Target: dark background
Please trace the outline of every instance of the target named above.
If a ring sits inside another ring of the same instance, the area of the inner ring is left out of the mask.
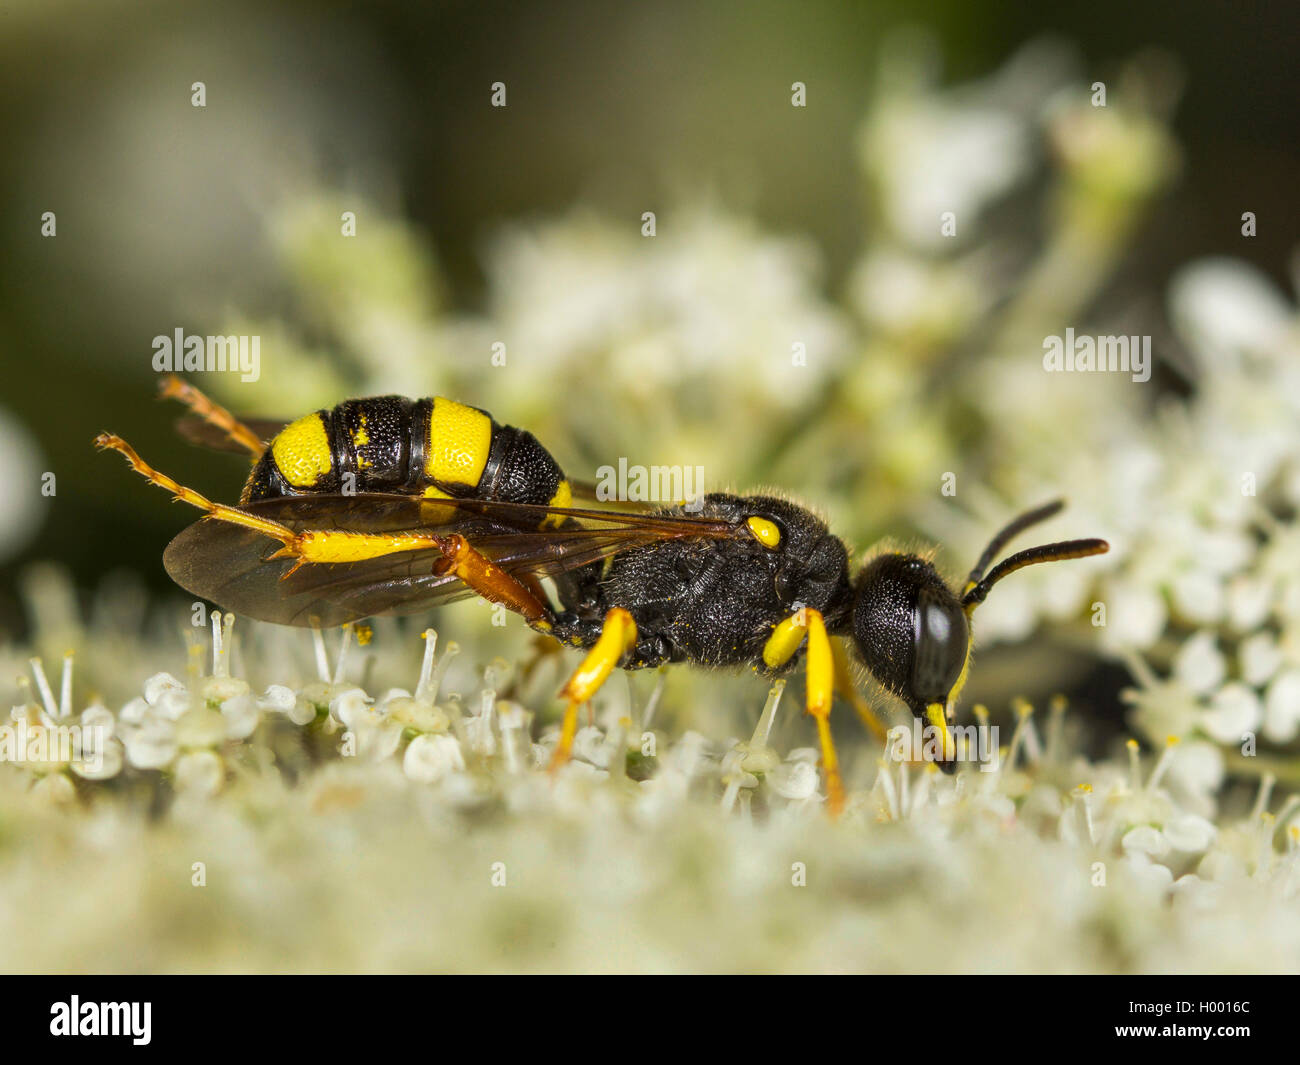
[[[149,340],[165,324],[204,325],[194,309],[241,303],[274,312],[277,299],[242,190],[263,179],[256,155],[203,151],[177,138],[177,171],[200,183],[221,224],[196,224],[155,188],[130,189],[118,181],[135,142],[119,132],[133,115],[168,149],[169,123],[189,116],[189,82],[207,81],[211,128],[252,138],[296,128],[312,147],[320,180],[386,190],[387,207],[428,234],[447,279],[446,304],[469,310],[482,300],[481,243],[500,221],[558,213],[581,201],[631,217],[652,208],[684,180],[709,186],[774,231],[805,231],[824,249],[832,291],[843,281],[865,224],[852,138],[866,106],[883,33],[902,22],[925,26],[941,45],[948,83],[985,75],[1025,41],[1048,32],[1078,46],[1089,81],[1109,77],[1119,62],[1154,44],[1178,58],[1186,80],[1174,127],[1185,152],[1181,180],[1146,221],[1120,276],[1158,291],[1176,265],[1212,252],[1249,258],[1290,290],[1287,265],[1296,238],[1294,193],[1300,185],[1300,96],[1296,93],[1297,5],[1291,0],[1240,5],[1198,0],[1171,5],[1081,2],[1027,5],[978,3],[664,4],[553,3],[528,7],[474,3],[55,3],[8,4],[0,24],[0,203],[0,350],[5,360],[1,404],[30,431],[60,486],[32,543],[0,566],[0,632],[23,630],[16,574],[33,559],[58,558],[86,588],[115,566],[140,571],[155,588],[168,587],[158,556],[182,518],[89,446],[95,431],[111,427],[156,456],[172,447],[168,416],[154,405]],[[233,497],[245,471],[229,458],[192,452],[180,469],[219,498]],[[148,239],[138,247],[115,243],[101,219],[136,215],[132,228]],[[491,81],[509,85],[508,109],[485,106]],[[1240,240],[1240,214],[1249,209],[1259,216],[1258,238]],[[793,80],[809,85],[806,114],[788,106]],[[43,210],[58,211],[58,239],[38,235]],[[40,488],[4,485],[6,497]]]

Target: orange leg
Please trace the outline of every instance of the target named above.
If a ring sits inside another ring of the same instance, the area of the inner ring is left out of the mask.
[[[458,534],[448,537],[432,537],[436,544],[444,553],[445,558],[439,565],[439,572],[451,572],[483,598],[495,603],[502,603],[525,619],[530,626],[541,632],[549,632],[551,611],[540,596],[540,586],[530,587],[502,569],[470,545],[464,536]]]
[[[113,433],[100,433],[95,439],[94,444],[98,450],[111,449],[123,454],[132,469],[154,485],[172,493],[175,499],[205,511],[209,516],[254,530],[279,541],[289,548],[298,540],[297,534],[283,524],[249,514],[237,508],[212,502],[202,495],[149,466],[128,443]]]
[[[600,637],[559,694],[567,700],[560,738],[551,761],[552,772],[568,762],[577,728],[578,710],[583,703],[589,702],[625,656],[636,646],[637,630],[635,622],[630,613],[621,608],[613,608],[606,614]]]
[[[209,399],[203,392],[174,374],[169,374],[160,381],[159,394],[161,398],[176,399],[188,407],[197,415],[224,432],[233,441],[248,450],[255,459],[260,457],[266,449],[266,444],[258,435],[232,415],[229,411]]]

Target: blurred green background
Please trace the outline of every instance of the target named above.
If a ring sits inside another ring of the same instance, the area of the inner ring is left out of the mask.
[[[499,227],[587,208],[636,228],[643,213],[704,196],[778,234],[802,233],[822,256],[824,291],[838,296],[874,223],[863,194],[856,140],[893,27],[918,25],[934,37],[941,85],[987,76],[1026,42],[1051,34],[1076,46],[1084,83],[1115,77],[1119,65],[1153,44],[1177,61],[1184,87],[1172,123],[1184,153],[1179,179],[1146,213],[1109,285],[1159,292],[1178,263],[1219,251],[1252,261],[1279,281],[1295,238],[1295,191],[1300,185],[1300,94],[1296,90],[1297,7],[1284,0],[1242,6],[1196,0],[1174,6],[1082,1],[1048,5],[871,3],[615,5],[585,1],[526,6],[418,2],[219,3],[21,0],[5,4],[0,22],[0,199],[0,346],[7,505],[16,528],[0,562],[0,634],[24,634],[18,575],[34,559],[60,559],[86,589],[117,567],[137,572],[155,589],[171,588],[159,563],[163,545],[190,517],[89,446],[99,429],[119,431],[161,466],[219,499],[234,498],[246,470],[237,460],[184,447],[171,434],[172,411],[154,403],[151,338],[179,327],[205,335],[240,317],[293,321],[299,347],[329,351],[328,308],[303,308],[268,225],[271,207],[323,188],[402,223],[375,258],[410,256],[403,278],[428,276],[428,291],[412,295],[439,314],[489,312],[484,258]],[[500,420],[531,425],[581,477],[581,432],[563,440],[564,410],[540,414],[486,386],[463,398],[489,408]],[[303,381],[303,403],[285,410],[286,389],[246,388],[248,410],[298,415],[351,379],[330,354],[321,356],[322,385]],[[455,359],[482,361],[480,350],[431,349],[427,392],[456,382]],[[56,473],[57,495],[45,499],[31,471]],[[1258,238],[1240,239],[1241,211],[1258,213]],[[487,106],[493,81],[507,83],[508,108]],[[807,83],[808,107],[790,107],[791,82]],[[43,211],[57,212],[57,238],[41,238]],[[206,82],[207,108],[191,107],[191,82]],[[275,338],[263,332],[263,364],[275,360]],[[360,233],[373,237],[377,227],[363,208]]]

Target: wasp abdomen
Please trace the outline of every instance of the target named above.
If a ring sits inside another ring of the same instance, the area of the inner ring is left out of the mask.
[[[310,493],[337,493],[351,487],[357,492],[410,492],[436,498],[449,496],[566,507],[571,501],[571,489],[559,465],[530,432],[496,423],[486,412],[439,396],[414,402],[398,395],[346,401],[332,409],[309,414],[282,428],[254,467],[240,501]]]

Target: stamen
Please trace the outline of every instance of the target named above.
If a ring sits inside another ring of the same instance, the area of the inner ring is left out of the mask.
[[[750,749],[767,746],[778,706],[785,688],[786,682],[783,678],[774,681],[770,689],[763,709],[750,741]]]
[[[29,662],[47,714],[51,720],[57,720],[59,716],[59,708],[45,673],[41,659],[37,657],[32,657]]]
[[[348,623],[343,626],[340,642],[340,651],[334,672],[333,683],[338,685],[343,683],[344,677],[345,664],[352,646],[353,628],[352,623]]]
[[[432,702],[429,692],[433,672],[437,642],[437,631],[429,627],[420,634],[425,643],[420,674],[415,691],[414,696],[417,700]]]
[[[442,656],[437,662],[432,672],[427,697],[430,703],[436,698],[441,687],[444,678],[452,660],[460,651],[459,645],[454,641],[449,641]]]
[[[321,682],[327,685],[331,683],[328,659],[323,636],[318,626],[313,623],[312,628],[312,635],[318,673]]]
[[[1169,736],[1166,741],[1166,746],[1155,766],[1147,785],[1147,791],[1155,791],[1163,777],[1172,763],[1175,749],[1180,739],[1176,736]]]
[[[73,652],[70,650],[65,653],[61,680],[60,697],[60,718],[65,719],[71,717],[72,707],[73,659]]]
[[[643,731],[648,731],[658,706],[666,683],[666,674],[660,669],[655,686],[646,704],[642,727]]]
[[[878,764],[877,783],[885,795],[887,807],[887,820],[899,820],[899,806],[897,796],[890,772],[889,765],[883,758]]]
[[[1276,782],[1276,776],[1270,772],[1266,772],[1261,779],[1260,784],[1250,817],[1252,821],[1257,820],[1264,814],[1270,801],[1272,792]]]

